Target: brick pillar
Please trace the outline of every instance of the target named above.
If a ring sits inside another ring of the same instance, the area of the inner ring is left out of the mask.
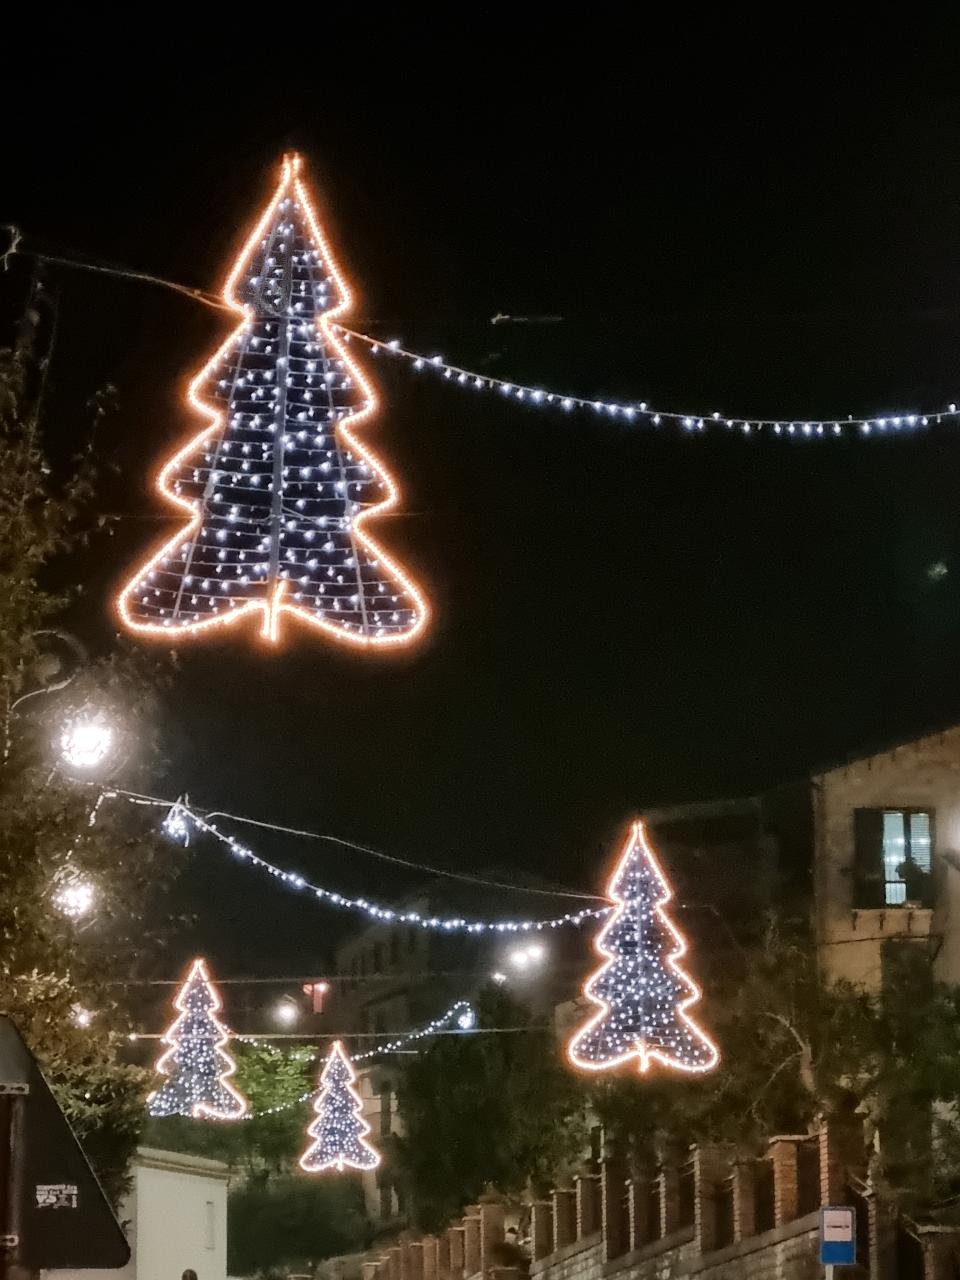
[[[769,1153],[773,1168],[774,1188],[774,1220],[777,1227],[784,1225],[796,1219],[798,1215],[798,1168],[797,1145],[799,1140],[795,1138],[774,1138],[769,1145]]]
[[[554,1218],[552,1201],[538,1200],[533,1203],[531,1231],[533,1260],[537,1261],[547,1256],[554,1251]]]
[[[436,1241],[437,1267],[437,1273],[440,1280],[448,1280],[452,1276],[450,1231],[446,1231],[438,1236]]]
[[[481,1232],[481,1220],[478,1206],[467,1206],[463,1220],[464,1242],[464,1277],[470,1277],[480,1272],[481,1266],[480,1238]]]
[[[375,1280],[379,1263],[376,1261],[368,1261],[361,1264],[361,1280]]]
[[[698,1253],[708,1253],[717,1247],[717,1226],[716,1197],[719,1184],[727,1177],[729,1169],[729,1156],[721,1147],[698,1147],[693,1148],[694,1178],[695,1240]]]
[[[464,1273],[464,1227],[454,1227],[448,1229],[446,1234],[449,1244],[449,1273],[451,1277],[462,1277]]]
[[[553,1246],[555,1251],[576,1240],[576,1193],[572,1188],[555,1189],[552,1193],[554,1233]]]
[[[503,1243],[505,1238],[504,1225],[504,1204],[497,1198],[492,1196],[481,1200],[480,1207],[480,1271],[487,1272],[493,1265],[492,1252],[496,1245]]]
[[[526,1276],[526,1272],[517,1267],[501,1266],[497,1266],[490,1269],[489,1274],[491,1280],[525,1280]]]
[[[920,1227],[918,1231],[923,1257],[924,1280],[953,1280],[957,1273],[957,1263],[960,1258],[960,1231],[956,1228],[941,1227],[929,1228]]]
[[[625,1176],[625,1165],[622,1159],[615,1156],[607,1156],[601,1164],[601,1228],[605,1260],[610,1261],[627,1252],[630,1246],[629,1231],[629,1218],[625,1208],[625,1198],[628,1186]]]
[[[649,1198],[650,1178],[645,1176],[628,1179],[627,1185],[627,1195],[629,1246],[631,1251],[638,1249],[647,1241],[650,1229],[649,1216]]]
[[[819,1140],[821,1203],[827,1205],[844,1203],[850,1172],[862,1173],[866,1162],[863,1138],[863,1124],[858,1116],[821,1116],[819,1127]]]
[[[422,1274],[423,1280],[438,1280],[438,1241],[435,1236],[427,1235],[422,1238],[420,1242],[422,1257]]]
[[[751,1160],[737,1161],[733,1167],[733,1226],[734,1240],[739,1242],[756,1234],[756,1214],[755,1163]]]
[[[580,1174],[575,1179],[576,1213],[576,1238],[580,1240],[596,1231],[599,1227],[600,1189],[600,1178],[594,1174]]]
[[[408,1243],[405,1250],[406,1269],[405,1270],[406,1280],[424,1280],[424,1244],[420,1241]]]
[[[387,1254],[389,1259],[388,1268],[388,1272],[390,1280],[402,1280],[402,1273],[401,1269],[402,1261],[402,1251],[399,1245],[388,1248]]]
[[[664,1167],[658,1176],[660,1204],[660,1236],[664,1237],[678,1229],[680,1213],[679,1180],[679,1171],[674,1167]]]

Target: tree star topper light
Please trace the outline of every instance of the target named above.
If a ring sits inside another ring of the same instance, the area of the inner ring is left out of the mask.
[[[224,286],[223,298],[243,319],[189,386],[188,400],[209,422],[160,469],[158,491],[190,515],[188,525],[164,543],[123,588],[117,601],[121,620],[135,632],[170,639],[223,628],[250,614],[261,615],[261,636],[277,641],[282,613],[288,614],[351,646],[388,647],[408,643],[424,629],[430,611],[419,589],[366,531],[371,518],[397,506],[399,489],[372,451],[358,439],[355,429],[374,415],[378,400],[366,377],[349,357],[335,320],[351,307],[351,293],[336,264],[301,179],[299,156],[286,156],[277,189],[237,259]]]
[[[685,1011],[700,999],[700,990],[678,963],[687,950],[685,941],[664,910],[673,893],[646,838],[642,821],[635,823],[606,890],[616,907],[597,935],[596,947],[605,964],[585,982],[584,994],[600,1008],[574,1036],[568,1047],[569,1059],[578,1068],[594,1071],[613,1069],[635,1057],[643,1074],[654,1059],[666,1067],[691,1072],[705,1072],[716,1066],[720,1055],[715,1045]]]
[[[316,1118],[308,1129],[308,1135],[316,1140],[299,1160],[305,1172],[316,1173],[334,1169],[340,1173],[347,1167],[363,1171],[372,1170],[380,1164],[380,1155],[365,1139],[371,1128],[362,1117],[362,1101],[353,1087],[356,1077],[348,1056],[340,1041],[335,1041],[330,1051],[321,1074],[321,1092],[315,1104]]]
[[[239,1120],[248,1111],[248,1102],[228,1083],[236,1065],[224,1049],[230,1034],[216,1016],[222,1007],[221,997],[211,981],[204,959],[198,958],[193,963],[175,1001],[178,1017],[163,1036],[163,1043],[168,1046],[156,1064],[157,1073],[171,1077],[147,1099],[148,1111],[153,1118],[177,1115],[219,1120]]]

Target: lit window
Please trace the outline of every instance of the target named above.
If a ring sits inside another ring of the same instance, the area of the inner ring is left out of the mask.
[[[930,907],[934,815],[932,811],[906,808],[892,809],[859,809],[855,811],[854,892],[852,905],[856,909],[873,909],[917,903]]]

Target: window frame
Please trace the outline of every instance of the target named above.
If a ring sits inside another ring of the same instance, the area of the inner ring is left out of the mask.
[[[906,882],[903,878],[889,879],[884,854],[884,837],[883,830],[885,814],[902,815],[904,832],[904,862],[912,863],[932,877],[936,841],[936,808],[928,805],[885,804],[854,808],[854,842],[852,872],[854,880],[852,893],[854,910],[898,910],[915,905],[917,900],[906,897]],[[910,817],[921,814],[927,817],[929,830],[929,867],[920,867],[913,854]],[[889,902],[887,896],[891,885],[904,886],[905,900],[901,902]],[[922,901],[921,906],[926,909],[932,906],[932,901]]]

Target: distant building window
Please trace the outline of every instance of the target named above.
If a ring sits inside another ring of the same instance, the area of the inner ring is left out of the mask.
[[[388,1085],[381,1088],[380,1099],[380,1135],[389,1135],[392,1131],[392,1094]]]
[[[391,936],[390,945],[390,956],[391,966],[395,968],[399,965],[401,957],[400,953],[401,949],[401,936],[399,931],[394,931]]]
[[[932,811],[917,809],[857,809],[855,813],[855,885],[853,906],[858,909],[879,908],[917,902],[925,906],[932,905],[930,880],[932,861],[934,815]]]
[[[204,1249],[212,1251],[216,1249],[216,1222],[215,1205],[213,1201],[205,1201],[205,1208],[204,1231]]]
[[[372,973],[377,974],[384,972],[383,957],[383,947],[381,943],[375,943],[373,947],[372,958]]]

